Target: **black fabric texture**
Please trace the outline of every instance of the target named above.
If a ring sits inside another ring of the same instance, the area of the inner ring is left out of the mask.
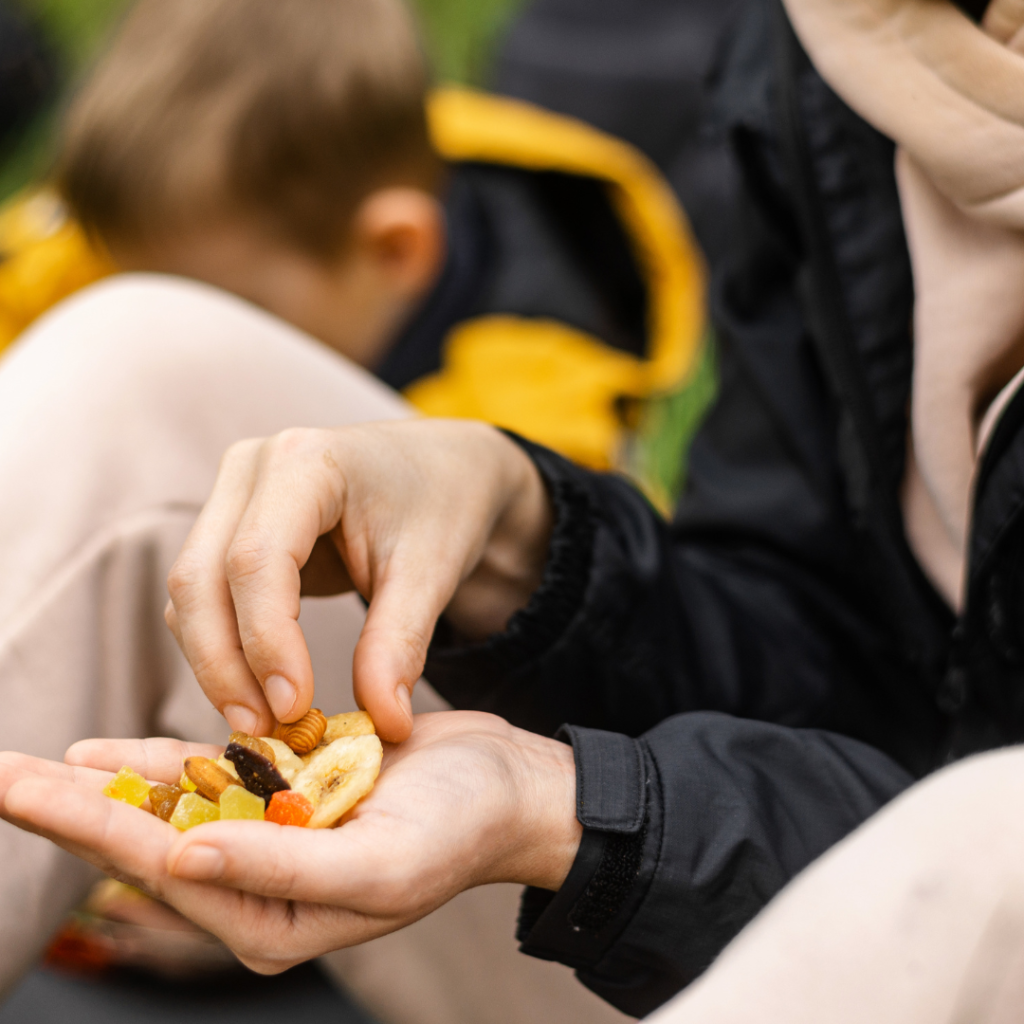
[[[5,0],[0,0],[0,155],[4,154],[16,141],[27,124],[54,96],[58,80],[57,62],[54,53],[41,34],[25,15],[20,6]]]
[[[577,819],[584,827],[612,833],[635,834],[641,827],[644,816],[645,800],[642,756],[634,740],[617,733],[584,729],[573,726],[563,726],[556,734],[556,738],[572,743],[577,773]]]
[[[643,828],[636,834],[614,833],[606,837],[601,858],[583,893],[568,913],[568,923],[573,930],[598,934],[618,913],[632,890],[641,868],[646,832]]]
[[[631,242],[603,184],[590,178],[468,162],[451,166],[445,196],[447,258],[439,280],[373,369],[384,382],[399,390],[442,367],[445,339],[458,323],[492,313],[559,321],[598,338],[610,347],[641,356],[647,355],[648,294]]]
[[[482,164],[461,164],[460,173],[470,180],[485,218],[494,253],[494,266],[483,284],[477,313],[497,311],[528,318],[559,320],[605,341],[610,346],[639,355],[646,354],[648,297],[630,241],[602,183],[585,177]]]
[[[570,887],[550,898],[529,894],[520,931],[524,951],[570,963],[583,982],[627,1013],[646,1014],[692,980],[792,876],[917,778],[966,753],[1024,740],[1024,397],[1010,403],[982,460],[975,497],[966,606],[959,618],[940,600],[909,552],[899,511],[911,379],[913,286],[894,176],[892,144],[859,119],[828,87],[800,49],[775,0],[747,0],[731,24],[710,110],[739,167],[736,232],[712,266],[712,313],[719,349],[720,392],[689,452],[687,489],[672,522],[665,522],[623,479],[583,471],[551,454],[527,446],[558,508],[547,574],[525,613],[479,647],[447,649],[441,632],[428,660],[427,678],[457,706],[486,709],[546,736],[570,722],[582,787],[597,778],[615,812],[600,820],[621,820],[636,767],[622,751],[642,749],[647,789],[643,826],[640,863],[631,889],[622,892],[624,851],[600,870],[615,833],[588,827]],[[594,23],[629,22],[630,4],[599,0]],[[579,743],[580,729],[618,733],[618,743]],[[590,886],[594,910],[575,909]]]
[[[710,88],[719,70],[729,29],[741,15],[742,0],[538,0],[534,0],[516,20],[502,42],[496,63],[495,88],[502,92],[581,119],[635,145],[661,168],[684,205],[701,245],[712,261],[722,255],[735,228],[737,165],[723,135],[705,117]]]
[[[598,872],[604,858],[609,835],[595,830],[585,830],[580,847],[569,874],[557,893],[530,887],[525,890],[521,902],[517,933],[522,952],[543,959],[559,961],[574,967],[580,967],[600,956],[607,943],[593,930],[584,931],[571,921],[572,914]]]

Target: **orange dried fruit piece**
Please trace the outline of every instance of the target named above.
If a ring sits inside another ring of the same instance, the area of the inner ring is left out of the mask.
[[[150,784],[140,775],[135,772],[128,766],[124,766],[103,790],[104,794],[109,797],[126,803],[139,808],[150,793]]]
[[[219,796],[220,820],[264,820],[265,814],[265,803],[263,799],[249,792],[243,787],[239,785],[231,785]]]
[[[289,825],[304,827],[310,820],[314,812],[313,804],[303,795],[292,790],[284,790],[274,793],[266,810],[265,820],[274,822],[280,825]]]
[[[220,812],[218,805],[206,799],[197,793],[185,793],[179,799],[173,813],[169,819],[170,823],[180,830],[184,831],[207,822],[219,820]]]
[[[169,821],[179,800],[184,793],[181,787],[174,785],[157,784],[152,787],[149,793],[149,799],[155,815],[165,821]]]

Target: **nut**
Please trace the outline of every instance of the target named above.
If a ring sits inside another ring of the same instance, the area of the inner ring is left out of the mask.
[[[231,732],[229,739],[229,744],[234,743],[254,751],[269,760],[272,765],[276,763],[275,753],[271,747],[261,739],[242,732]]]
[[[184,764],[185,774],[194,784],[198,793],[207,799],[215,803],[219,801],[220,796],[228,786],[235,784],[235,780],[217,764],[208,758],[198,756],[186,758]]]
[[[320,709],[313,708],[295,723],[279,725],[278,736],[297,754],[302,755],[308,753],[318,746],[327,728],[327,720]]]

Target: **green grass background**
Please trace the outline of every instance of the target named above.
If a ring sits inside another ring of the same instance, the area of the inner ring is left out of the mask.
[[[426,46],[438,80],[480,84],[485,80],[491,54],[502,29],[524,0],[411,0],[420,21]],[[87,70],[97,51],[123,11],[130,5],[130,0],[17,0],[18,4],[41,26],[63,62],[67,93]],[[0,163],[0,201],[45,172],[48,165],[59,103],[29,127],[16,146]]]

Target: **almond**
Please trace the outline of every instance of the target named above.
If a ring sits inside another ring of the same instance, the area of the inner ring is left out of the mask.
[[[184,767],[185,773],[195,786],[198,793],[207,799],[215,803],[219,801],[220,796],[228,786],[236,784],[236,780],[213,761],[208,758],[197,756],[185,758]]]

